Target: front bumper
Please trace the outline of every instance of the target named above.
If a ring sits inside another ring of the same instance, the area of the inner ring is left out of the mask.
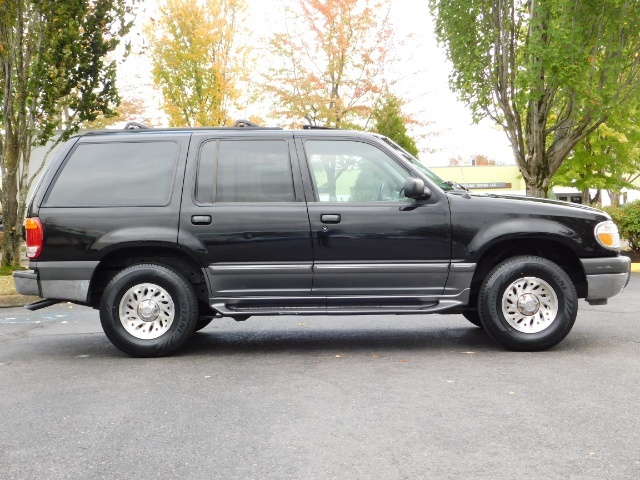
[[[591,303],[607,303],[603,301],[620,293],[628,283],[630,278],[631,260],[625,256],[617,256],[619,257],[585,259],[581,259],[582,264],[585,272],[588,285],[588,291],[586,300]]]

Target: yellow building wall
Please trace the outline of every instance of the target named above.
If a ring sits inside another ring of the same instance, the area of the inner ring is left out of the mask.
[[[482,193],[486,192],[499,193],[508,193],[522,195],[526,194],[526,186],[517,167],[513,165],[501,165],[499,166],[471,166],[449,167],[430,167],[432,171],[443,179],[467,185],[472,184],[469,188],[472,192]],[[572,197],[581,195],[579,191],[574,188],[561,186],[554,186],[553,191],[555,198],[568,201]],[[636,189],[625,189],[627,202],[640,200],[640,177],[632,184],[637,185]],[[510,184],[510,187],[491,188],[490,184],[503,183]],[[610,205],[605,191],[602,200],[604,205]],[[592,190],[592,196],[596,190]]]
[[[496,193],[503,192],[517,192],[524,193],[526,187],[517,166],[513,165],[500,165],[498,166],[473,166],[439,167],[430,167],[432,171],[445,180],[456,182],[465,185],[472,184],[469,188],[472,191],[491,191]],[[500,184],[506,184],[511,186],[504,186]]]

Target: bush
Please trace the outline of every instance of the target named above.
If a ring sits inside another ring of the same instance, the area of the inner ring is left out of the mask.
[[[626,240],[633,251],[640,251],[640,200],[618,207],[605,207],[604,210],[611,215],[612,219],[617,225],[619,229],[621,237]]]

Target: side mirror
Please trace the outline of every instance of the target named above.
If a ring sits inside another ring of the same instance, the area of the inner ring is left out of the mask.
[[[431,192],[425,185],[423,180],[419,178],[414,177],[410,177],[405,180],[404,187],[404,193],[405,197],[409,198],[418,199],[426,199],[431,196]]]

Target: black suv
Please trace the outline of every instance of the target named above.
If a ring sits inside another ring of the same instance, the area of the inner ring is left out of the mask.
[[[629,279],[630,259],[619,255],[619,232],[607,214],[592,208],[544,199],[471,194],[461,187],[442,180],[388,138],[370,133],[324,129],[287,130],[258,128],[246,121],[236,128],[115,130],[77,135],[64,144],[47,168],[31,200],[25,222],[30,270],[13,274],[18,291],[45,299],[27,307],[35,310],[63,300],[99,308],[103,330],[115,346],[132,356],[160,356],[174,351],[214,318],[286,314],[318,314],[322,315],[460,313],[511,350],[542,350],[559,343],[570,331],[577,315],[578,297],[599,305],[622,290]]]

